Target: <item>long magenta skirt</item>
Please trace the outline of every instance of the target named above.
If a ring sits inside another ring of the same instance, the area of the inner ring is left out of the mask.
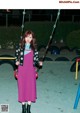
[[[25,55],[24,56],[24,61],[23,66],[19,66],[18,69],[18,101],[21,102],[27,102],[28,101],[35,102],[37,97],[36,92],[36,80],[35,69],[33,65],[33,51],[31,51],[31,52]]]

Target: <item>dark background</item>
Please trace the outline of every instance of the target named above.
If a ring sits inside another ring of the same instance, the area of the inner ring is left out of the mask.
[[[26,15],[25,16],[25,21],[55,21],[57,13],[58,10],[56,9],[57,10],[51,9],[52,10],[48,9],[50,10],[46,9],[42,10],[41,8],[40,10],[34,9],[36,10],[29,9],[31,10],[27,9],[25,11]],[[9,25],[20,25],[22,24],[23,10],[24,9],[19,10],[21,9],[10,9],[9,11],[5,10],[0,10],[0,25],[2,26],[6,25],[6,21],[8,24]],[[59,21],[69,21],[76,22],[80,22],[80,10],[76,9],[77,10],[73,9],[74,10],[70,9],[71,10],[67,9],[63,10],[62,8]]]
[[[72,48],[76,47],[80,49],[80,10],[76,9],[76,10],[69,9],[65,10],[62,9],[60,12],[60,17],[58,23],[57,21],[57,26],[55,32],[54,34],[53,32],[53,39],[54,37],[53,44],[54,44],[55,40],[58,44],[56,45],[61,46],[69,46],[67,47]],[[54,10],[54,9],[49,10],[47,9],[41,10],[43,9],[38,10],[34,9],[36,10],[31,9],[27,9],[25,10],[24,25],[24,32],[29,29],[33,31],[36,35],[38,43],[39,46],[43,46],[42,45],[46,46],[48,42],[50,36],[56,19],[58,11],[59,11],[58,9]],[[22,31],[22,25],[23,15],[24,9],[9,9],[8,11],[5,9],[1,10],[0,11],[0,48],[10,48],[14,48],[17,43],[19,43],[20,38]],[[61,45],[60,45],[60,41],[63,40],[64,44],[64,45]],[[13,47],[12,46],[13,44]]]

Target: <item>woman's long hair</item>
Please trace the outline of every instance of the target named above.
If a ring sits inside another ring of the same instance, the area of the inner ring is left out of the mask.
[[[30,31],[26,31],[23,36],[20,42],[21,49],[22,48],[24,48],[25,44],[25,37],[26,37],[31,34],[32,35],[31,48],[33,50],[37,49],[37,45],[35,36],[33,32],[29,30]]]

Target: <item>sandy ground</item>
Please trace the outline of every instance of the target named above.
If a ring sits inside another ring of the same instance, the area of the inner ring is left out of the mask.
[[[50,62],[51,61],[45,61],[42,69],[40,70],[39,71],[39,78],[37,80],[37,98],[36,103],[32,103],[31,109],[31,113],[79,113],[80,111],[80,101],[78,104],[77,109],[74,110],[73,108],[77,92],[78,87],[80,80],[80,71],[78,74],[78,80],[75,80],[75,72],[70,72],[70,68],[72,64],[72,62],[59,62],[54,61]],[[17,97],[17,80],[14,79],[13,73],[13,69],[11,65],[9,64],[2,64],[0,67],[0,104],[8,104],[9,106],[9,113],[21,113],[21,104],[16,100],[18,100]]]

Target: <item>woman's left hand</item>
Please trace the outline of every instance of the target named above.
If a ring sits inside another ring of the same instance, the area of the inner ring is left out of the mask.
[[[42,66],[43,64],[43,62],[41,61],[39,61],[39,65]]]

